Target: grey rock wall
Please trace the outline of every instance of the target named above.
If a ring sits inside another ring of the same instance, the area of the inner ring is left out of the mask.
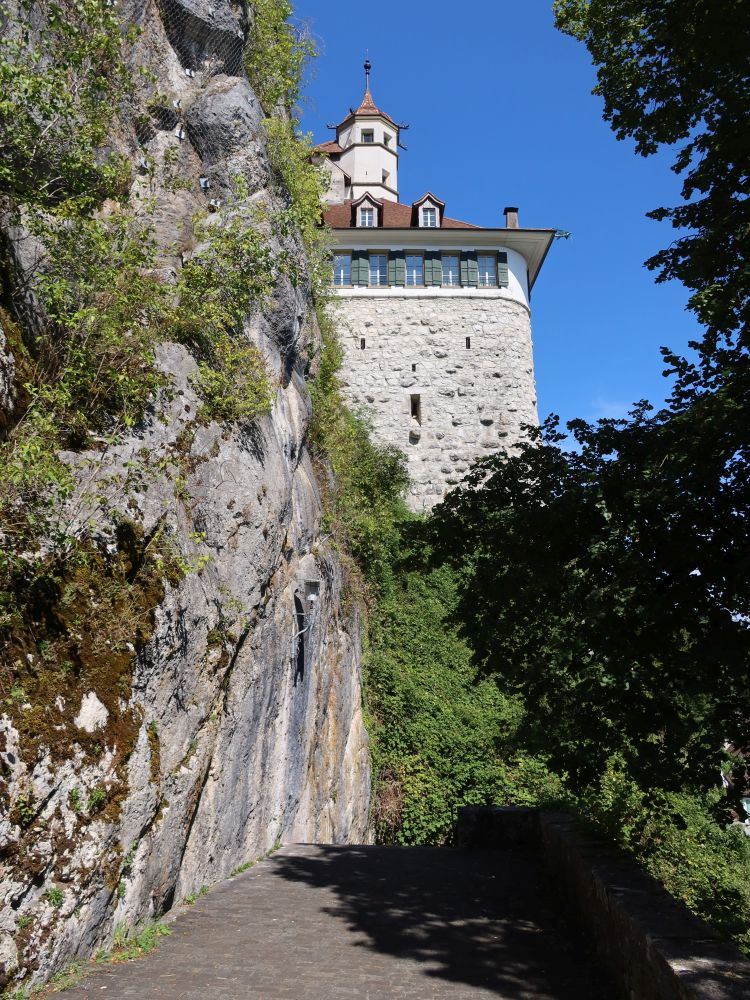
[[[6,336],[0,323],[0,430],[4,427],[12,412],[15,400],[15,364],[13,356],[9,349]]]
[[[132,676],[121,694],[85,689],[39,709],[68,752],[28,752],[10,715],[0,713],[0,765],[7,795],[0,817],[0,848],[5,869],[0,893],[0,982],[42,982],[70,961],[111,945],[114,930],[158,916],[204,884],[210,885],[281,841],[357,843],[367,839],[370,769],[360,692],[360,631],[357,612],[346,599],[341,563],[322,533],[320,498],[305,440],[311,410],[301,360],[317,353],[319,335],[305,291],[280,280],[271,308],[246,320],[246,335],[258,345],[280,381],[271,414],[246,427],[197,423],[198,399],[189,379],[197,362],[182,346],[164,344],[157,362],[172,380],[142,426],[106,451],[64,456],[77,473],[80,489],[60,515],[72,528],[93,523],[92,496],[102,494],[136,524],[144,537],[173,538],[190,563],[182,579],[166,585],[148,644],[132,658]],[[149,66],[166,97],[164,113],[149,130],[123,116],[112,131],[119,148],[136,163],[145,150],[159,163],[165,147],[174,146],[181,185],[168,184],[160,166],[149,179],[136,173],[135,187],[156,197],[155,223],[166,275],[179,265],[193,212],[207,203],[197,178],[210,173],[213,194],[228,190],[230,174],[241,171],[255,200],[273,207],[279,199],[269,179],[259,104],[235,59],[228,40],[246,24],[229,0],[213,0],[215,15],[199,2],[164,2],[164,15],[147,3],[133,7],[133,19],[143,28],[133,63]],[[111,806],[99,815],[85,805],[96,788],[106,788]],[[0,366],[0,404],[11,397],[12,364]],[[175,116],[185,124],[186,138],[174,139]],[[34,820],[22,823],[24,803],[33,802]],[[97,529],[106,543],[112,528],[104,519]],[[24,235],[6,228],[6,236],[20,245]],[[122,489],[138,470],[138,488]],[[184,73],[186,60],[197,70],[192,78]],[[201,19],[213,22],[211,31],[201,32]]]
[[[512,445],[521,438],[523,424],[534,425],[538,422],[529,311],[520,302],[476,289],[460,297],[390,295],[386,297],[340,297],[335,310],[344,351],[343,377],[350,404],[369,413],[376,436],[385,443],[394,445],[405,452],[412,481],[410,504],[417,511],[429,509],[459,482],[474,459]],[[412,397],[419,396],[418,418],[412,417]]]

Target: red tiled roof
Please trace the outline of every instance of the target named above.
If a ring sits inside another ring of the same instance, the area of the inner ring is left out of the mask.
[[[380,110],[374,102],[368,86],[360,105],[355,111],[351,111],[339,125],[339,129],[355,115],[362,116],[380,116],[384,118],[397,128],[398,127],[391,117],[386,113]]]
[[[382,204],[382,228],[418,228],[416,214],[412,205],[384,200]],[[349,200],[344,202],[328,206],[323,215],[325,224],[332,228],[356,228],[354,221],[353,202]],[[463,229],[476,229],[481,227],[462,221],[443,216],[440,228]]]
[[[340,154],[345,150],[334,140],[333,140],[322,143],[314,148],[314,152],[326,154]]]

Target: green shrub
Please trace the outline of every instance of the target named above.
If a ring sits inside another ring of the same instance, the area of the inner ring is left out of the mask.
[[[542,759],[521,753],[515,745],[524,713],[518,700],[502,695],[493,679],[481,679],[472,665],[470,649],[449,620],[457,602],[453,575],[446,567],[428,572],[397,565],[393,585],[371,614],[368,631],[369,643],[365,657],[365,689],[375,784],[374,820],[378,839],[403,844],[437,844],[451,842],[457,806],[489,804],[536,804],[559,797],[563,788]]]
[[[63,891],[58,888],[54,887],[47,890],[43,895],[53,908],[61,908],[64,898]]]
[[[290,0],[252,0],[253,22],[249,36],[245,59],[247,73],[254,90],[267,114],[272,114],[282,110],[291,115],[299,98],[304,69],[308,60],[316,54],[316,47],[307,33],[289,22],[294,10]]]
[[[292,259],[289,276],[296,285],[302,273],[306,273],[311,286],[314,299],[321,305],[330,297],[331,270],[330,257],[330,233],[322,224],[322,199],[327,187],[328,181],[325,170],[312,162],[313,144],[310,134],[298,134],[294,122],[268,118],[265,123],[270,164],[289,199],[289,208],[275,217],[275,228],[282,234],[299,234],[306,253],[305,263]]]
[[[102,157],[100,150],[119,97],[129,89],[129,77],[122,51],[122,36],[132,42],[134,30],[123,34],[118,12],[108,0],[83,0],[75,3],[45,4],[36,2],[0,4],[3,32],[0,42],[0,193],[41,208],[71,211],[92,208],[104,197],[122,187],[124,166],[116,156]]]
[[[87,806],[87,810],[90,814],[94,814],[100,811],[104,806],[107,800],[107,790],[102,786],[96,786],[89,794]]]
[[[682,793],[644,790],[628,775],[621,758],[613,757],[607,761],[598,784],[588,789],[578,800],[578,809],[583,819],[631,854],[671,893],[684,901],[691,910],[750,954],[750,841],[737,826],[725,827],[716,822],[723,794],[719,788],[706,794],[688,791]]]
[[[224,334],[214,346],[212,363],[204,361],[199,362],[199,370],[193,381],[204,402],[199,414],[205,418],[223,422],[245,422],[270,412],[275,387],[264,359],[257,347],[251,343],[232,339]]]

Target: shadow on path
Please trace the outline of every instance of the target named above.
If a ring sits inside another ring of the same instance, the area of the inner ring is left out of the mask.
[[[328,847],[316,846],[283,852],[272,859],[274,876],[318,889],[320,911],[346,924],[349,932],[357,935],[356,946],[404,961],[403,969],[418,962],[426,996],[433,996],[426,977],[480,989],[477,993],[504,997],[567,1000],[597,1000],[618,994],[599,968],[590,945],[565,908],[550,889],[542,865],[532,853],[523,851],[472,851],[432,848]]]

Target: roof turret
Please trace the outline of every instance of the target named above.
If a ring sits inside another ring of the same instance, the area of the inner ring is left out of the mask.
[[[405,126],[399,126],[388,114],[377,107],[372,96],[370,86],[370,76],[372,65],[368,59],[364,62],[365,78],[365,92],[361,102],[357,109],[350,108],[349,113],[341,123],[335,128],[339,129],[348,123],[353,117],[364,116],[379,116],[389,122],[397,129],[403,128]]]

